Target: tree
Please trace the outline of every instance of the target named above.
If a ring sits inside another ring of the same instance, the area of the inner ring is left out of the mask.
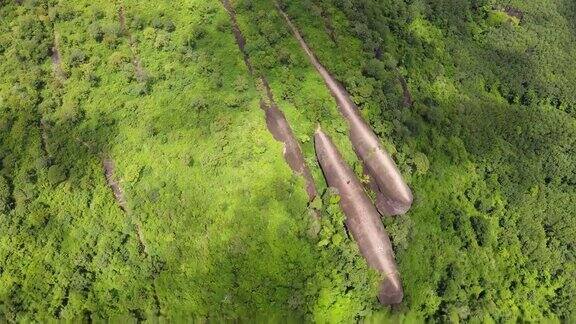
[[[2,213],[6,211],[10,208],[11,201],[10,200],[10,189],[8,181],[1,175],[0,176],[0,213]]]

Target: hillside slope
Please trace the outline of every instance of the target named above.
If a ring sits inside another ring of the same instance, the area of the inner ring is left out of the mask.
[[[417,1],[329,0],[230,0],[253,72],[246,67],[229,15],[220,1],[125,1],[0,0],[0,316],[0,321],[99,320],[211,319],[216,320],[254,319],[328,322],[381,321],[576,321],[576,70],[572,68],[576,46],[576,6],[569,0],[498,1],[430,0]],[[276,8],[279,4],[320,62],[341,83],[396,164],[414,195],[412,209],[405,215],[381,218],[393,246],[404,291],[404,302],[391,308],[381,306],[376,298],[380,276],[370,270],[345,226],[338,193],[328,187],[316,158],[313,136],[318,125],[329,135],[374,202],[377,198],[348,137],[348,126],[329,90]],[[260,100],[270,96],[285,117],[299,145],[319,196],[310,202],[305,179],[285,162],[283,145],[270,133]]]
[[[540,320],[553,318],[574,319],[576,308],[575,264],[576,210],[576,129],[575,98],[576,70],[570,67],[576,52],[575,6],[569,1],[422,1],[418,2],[353,0],[284,2],[284,6],[320,59],[351,92],[373,126],[390,145],[401,168],[411,175],[416,203],[408,223],[385,222],[398,231],[391,230],[407,292],[404,313],[409,317],[445,320],[519,319]]]

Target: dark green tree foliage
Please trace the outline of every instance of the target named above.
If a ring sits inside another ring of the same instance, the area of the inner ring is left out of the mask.
[[[48,20],[48,3],[41,1],[27,1],[20,5],[14,1],[0,7],[0,27],[4,51],[0,68],[2,79],[0,86],[0,153],[0,319],[11,322],[36,320],[43,321],[54,318],[78,318],[96,313],[109,314],[114,309],[122,315],[143,304],[150,286],[145,280],[148,270],[139,257],[135,238],[125,219],[120,215],[113,201],[98,199],[110,195],[103,180],[98,157],[83,145],[81,141],[97,143],[88,139],[94,131],[85,122],[79,129],[60,119],[61,101],[59,84],[55,82],[50,63],[50,52],[53,42],[52,24]],[[58,19],[71,20],[74,15],[69,13],[55,15]],[[87,58],[77,55],[73,66],[79,66]],[[102,129],[102,133],[109,134],[110,129]],[[43,118],[46,126],[41,127]]]
[[[574,207],[576,164],[575,70],[570,62],[576,50],[573,19],[576,9],[571,1],[472,1],[450,0],[419,1],[321,0],[284,3],[321,60],[350,90],[377,132],[390,147],[401,167],[409,167],[417,203],[409,216],[413,221],[385,220],[399,251],[398,257],[406,288],[405,316],[433,320],[541,320],[553,318],[573,321],[576,315],[575,264],[576,211]],[[313,6],[319,6],[335,20],[336,44],[320,32],[322,20],[314,14]],[[416,101],[410,110],[401,106],[402,90],[396,83],[398,73],[404,76]],[[349,31],[359,40],[364,52],[358,55]],[[363,88],[373,88],[367,97]]]
[[[5,213],[11,205],[11,189],[7,180],[2,176],[0,176],[0,212]]]

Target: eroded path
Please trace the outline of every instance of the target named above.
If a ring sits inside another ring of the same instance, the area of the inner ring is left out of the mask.
[[[114,195],[116,201],[120,208],[131,218],[131,214],[128,208],[128,205],[123,191],[119,183],[115,177],[115,165],[112,159],[108,158],[104,158],[102,163],[105,177],[108,185],[111,189]],[[141,252],[148,257],[148,250],[141,227],[138,223],[131,219],[131,220],[135,227],[139,243],[141,248]]]
[[[115,199],[120,207],[124,212],[127,212],[127,205],[125,197],[123,192],[118,182],[115,178],[115,166],[113,161],[109,158],[104,158],[103,163],[103,168],[106,180],[108,185],[111,189],[114,195]]]
[[[146,259],[150,259],[149,250],[147,246],[141,225],[133,218],[129,208],[123,191],[118,180],[116,180],[115,173],[115,165],[113,160],[108,157],[104,157],[102,163],[104,174],[108,185],[112,191],[117,203],[124,213],[129,217],[131,222],[135,229],[140,247],[140,253],[142,253]],[[151,278],[153,283],[154,298],[156,309],[156,315],[161,315],[161,307],[157,291],[156,282],[156,276],[152,274]]]
[[[409,108],[413,105],[413,101],[412,96],[409,89],[408,84],[406,80],[402,75],[397,67],[396,66],[395,71],[395,72],[397,76],[397,80],[400,84],[402,88],[403,94],[403,99],[402,103],[405,108]],[[377,60],[382,61],[383,57],[383,51],[381,47],[377,47],[374,52],[374,56]]]
[[[226,11],[229,15],[231,23],[232,30],[235,37],[236,42],[242,54],[244,62],[252,76],[254,74],[254,70],[252,65],[248,54],[245,48],[246,41],[240,29],[237,21],[235,12],[231,5],[230,6],[229,0],[222,0],[222,3]]]
[[[399,74],[398,79],[401,85],[403,92],[403,106],[407,108],[411,107],[413,104],[413,100],[410,92],[405,78],[401,75],[400,76]]]
[[[61,85],[66,80],[66,76],[62,68],[61,63],[61,57],[59,49],[59,38],[58,34],[54,31],[54,39],[50,57],[51,58],[52,68],[55,80]],[[41,148],[44,155],[48,161],[50,164],[53,156],[50,154],[48,145],[49,139],[49,124],[45,118],[42,112],[39,112],[39,116],[38,125],[40,129],[41,133]]]
[[[313,10],[316,11],[317,15],[321,17],[322,19],[324,29],[326,33],[329,37],[332,42],[336,44],[338,43],[334,27],[332,23],[330,15],[327,11],[324,6],[320,5],[317,5],[313,4],[312,7]]]
[[[122,4],[118,11],[118,17],[122,34],[126,35],[129,41],[130,47],[132,54],[132,64],[134,68],[136,79],[139,82],[146,82],[147,76],[140,59],[138,52],[138,45],[135,37],[132,36],[129,30],[126,25],[126,18],[124,5]]]
[[[377,207],[382,214],[389,215],[405,214],[411,206],[413,198],[411,191],[404,181],[395,163],[382,146],[378,138],[360,114],[358,108],[347,91],[324,67],[318,60],[286,13],[282,9],[276,2],[277,9],[286,22],[311,62],[321,76],[337,103],[342,114],[349,124],[349,136],[356,153],[363,162],[368,175],[374,179],[374,188],[377,195]]]
[[[344,160],[331,140],[325,133],[318,129],[315,135],[314,140],[317,157],[329,186],[337,189],[341,198],[340,205],[346,216],[346,225],[357,243],[360,251],[371,267],[383,274],[384,278],[380,285],[379,298],[380,302],[387,305],[400,303],[403,298],[403,291],[399,274],[397,268],[393,250],[389,237],[372,202],[365,192],[362,185],[356,175]]]
[[[278,108],[269,85],[265,77],[260,76],[259,79],[265,93],[265,98],[261,100],[260,105],[265,112],[267,128],[276,140],[284,143],[284,150],[283,155],[290,168],[296,173],[304,177],[306,184],[306,189],[310,202],[318,195],[313,178],[309,169],[305,162],[304,157],[298,142],[295,137],[291,127],[285,117],[284,113]],[[222,4],[229,15],[232,25],[232,29],[238,46],[243,56],[244,61],[250,73],[254,76],[255,72],[245,47],[246,42],[237,22],[234,10],[228,0],[222,0]]]
[[[56,77],[58,81],[63,82],[66,78],[66,77],[62,68],[61,63],[61,58],[59,50],[59,44],[58,35],[54,33],[54,41],[53,46],[51,49],[51,58],[53,70]]]

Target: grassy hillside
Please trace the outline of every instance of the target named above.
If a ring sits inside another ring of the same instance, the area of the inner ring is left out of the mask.
[[[402,320],[410,321],[575,320],[576,312],[576,109],[576,71],[572,67],[576,44],[576,7],[569,0],[491,1],[304,0],[281,3],[321,62],[343,83],[384,145],[389,150],[416,196],[413,208],[407,215],[382,219],[393,241],[405,292],[404,303],[391,309],[379,305],[376,299],[378,276],[368,268],[345,228],[337,194],[327,187],[315,156],[312,136],[317,124],[330,134],[345,158],[364,181],[363,170],[348,140],[347,128],[329,92],[270,0],[231,0],[256,76],[249,74],[233,35],[229,16],[219,1],[118,1],[98,3],[91,1],[26,0],[0,2],[0,321],[94,320],[215,319],[248,319],[335,322]],[[263,111],[258,107],[263,92],[257,76],[267,77],[276,102],[295,131],[321,196],[309,204],[302,177],[292,173],[282,156],[283,146],[268,132]],[[127,204],[122,208],[109,183],[116,181]],[[104,160],[112,162],[115,172],[106,179]]]

